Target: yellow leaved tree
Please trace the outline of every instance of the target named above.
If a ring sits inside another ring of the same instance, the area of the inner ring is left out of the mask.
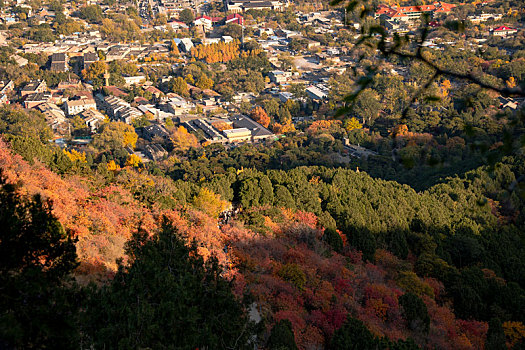
[[[354,117],[351,118],[345,121],[345,129],[348,131],[350,131],[363,128],[362,127],[362,124]]]
[[[229,201],[222,200],[220,196],[214,193],[206,188],[202,188],[199,192],[193,199],[193,203],[196,208],[215,218],[217,218],[220,213],[228,208],[230,205]]]
[[[107,163],[107,169],[110,171],[116,172],[120,170],[120,166],[113,160],[111,160],[111,161]]]
[[[179,128],[174,128],[171,132],[170,139],[172,143],[175,150],[184,151],[192,147],[198,147],[199,145],[197,138],[192,134],[187,131],[187,129],[182,126],[177,127]]]
[[[65,155],[74,163],[78,163],[76,162],[83,163],[87,163],[86,158],[86,154],[83,152],[79,152],[73,149],[73,150],[70,151],[64,150]]]
[[[513,89],[511,88],[515,88],[517,84],[516,85],[516,81],[515,78],[511,76],[506,82],[507,87]]]
[[[126,164],[126,166],[137,167],[139,167],[142,162],[141,158],[138,155],[134,154],[130,154],[127,159]]]

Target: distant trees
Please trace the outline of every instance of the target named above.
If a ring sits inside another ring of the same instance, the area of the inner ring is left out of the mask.
[[[108,64],[104,61],[95,61],[86,69],[82,70],[82,77],[87,81],[92,81],[93,86],[96,88],[100,88],[105,84],[104,75],[108,68]]]
[[[107,151],[120,149],[128,146],[134,148],[138,138],[138,136],[132,126],[129,125],[122,122],[110,122],[103,125],[100,133],[96,134],[93,140],[93,145],[100,150]]]
[[[181,77],[174,78],[172,77],[169,82],[168,85],[170,90],[175,93],[183,97],[188,97],[189,95],[189,91],[187,82]]]
[[[341,328],[335,332],[331,340],[330,347],[335,350],[351,350],[372,349],[376,348],[377,341],[373,335],[360,320],[352,318],[348,318]]]
[[[30,28],[28,32],[25,35],[28,39],[33,40],[39,42],[53,42],[57,39],[52,29],[47,25],[40,25],[35,27]]]
[[[191,49],[190,54],[197,59],[203,60],[207,63],[227,62],[236,58],[239,57],[239,46],[237,42],[231,42],[229,43],[222,42],[218,43],[214,43],[207,45],[199,45]]]
[[[195,135],[188,132],[183,126],[181,126],[172,129],[170,133],[170,139],[172,143],[174,150],[179,151],[183,151],[187,150],[192,147],[198,147],[199,145],[198,141]]]
[[[416,350],[420,349],[411,338],[405,341],[401,340],[393,342],[385,338],[380,338],[373,335],[366,327],[362,321],[348,316],[347,320],[342,327],[335,331],[330,344],[330,348],[336,350],[358,350],[363,349],[394,350]]]
[[[179,14],[179,20],[185,23],[185,24],[190,25],[192,24],[195,18],[193,12],[189,9],[185,8],[187,9],[183,9]]]
[[[347,119],[344,124],[345,129],[348,131],[350,131],[363,128],[362,127],[362,124],[354,117]]]
[[[257,106],[250,112],[250,117],[257,122],[265,127],[268,127],[270,123],[270,119],[262,107],[258,106]]]
[[[99,24],[102,22],[103,16],[102,10],[100,6],[98,5],[88,5],[83,7],[79,10],[79,14],[81,18],[85,19],[89,22],[92,23]]]
[[[370,124],[378,115],[381,107],[378,94],[371,89],[366,89],[360,93],[352,106],[352,109],[355,114],[363,119],[363,124]]]
[[[205,74],[202,74],[197,80],[195,83],[195,86],[199,88],[204,90],[212,88],[214,83],[212,79],[208,78]]]
[[[193,203],[196,208],[204,212],[212,217],[217,218],[219,214],[223,211],[228,208],[229,204],[227,201],[222,200],[220,196],[214,193],[206,188],[201,188],[199,192],[193,199]]]
[[[233,38],[237,40],[241,40],[242,36],[242,27],[239,25],[234,23],[230,23],[223,27],[223,35],[227,36],[231,36]]]

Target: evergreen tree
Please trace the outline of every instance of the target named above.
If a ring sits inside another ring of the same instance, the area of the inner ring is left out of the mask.
[[[485,349],[490,350],[502,350],[507,349],[505,342],[506,342],[505,334],[503,329],[502,324],[499,318],[492,318],[489,322],[489,327],[488,331],[485,345]]]
[[[276,323],[272,328],[270,336],[268,340],[268,349],[273,350],[297,350],[297,344],[296,346],[292,325],[290,321],[285,319]]]
[[[261,205],[270,204],[270,206],[273,202],[274,198],[273,187],[271,182],[268,177],[269,176],[263,175],[259,181],[259,185],[261,189],[261,193],[260,202]]]
[[[78,349],[78,336],[76,317],[78,309],[69,275],[78,266],[74,240],[65,233],[60,223],[51,213],[51,206],[40,197],[28,198],[21,196],[16,186],[7,183],[0,173],[0,225],[2,229],[0,235],[0,348],[40,349],[51,348]]]
[[[422,300],[418,296],[414,294],[409,292],[399,297],[399,304],[401,305],[403,312],[403,316],[407,323],[410,329],[420,332],[424,333],[428,333],[430,326],[430,318],[426,306]]]
[[[220,276],[222,272],[216,259],[212,258],[206,262],[198,255],[196,243],[187,247],[175,228],[164,223],[162,228],[157,234],[148,238],[147,233],[139,231],[127,245],[129,261],[126,265],[121,264],[112,283],[98,291],[92,289],[85,316],[85,332],[90,336],[95,348],[119,348],[126,349],[149,348],[164,348],[193,349],[198,348],[221,349],[229,348],[244,349],[250,336],[249,325],[242,306],[231,292],[231,284]]]
[[[378,341],[360,320],[349,317],[340,329],[336,330],[331,341],[330,348],[334,350],[352,350],[375,349],[378,347]]]

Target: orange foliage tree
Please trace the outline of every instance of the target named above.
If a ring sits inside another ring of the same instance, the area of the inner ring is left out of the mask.
[[[170,134],[170,139],[172,143],[175,150],[179,150],[184,151],[192,147],[198,147],[199,145],[198,141],[195,135],[188,132],[187,129],[182,126],[177,127],[179,128],[174,128]]]
[[[213,43],[209,45],[201,45],[194,47],[189,51],[192,57],[199,60],[203,60],[207,63],[227,62],[238,57],[240,52],[238,43],[236,42],[224,43],[226,42],[221,42],[217,43]]]
[[[265,127],[268,127],[270,123],[270,118],[262,107],[258,106],[257,106],[251,110],[250,116],[252,119],[260,124]]]

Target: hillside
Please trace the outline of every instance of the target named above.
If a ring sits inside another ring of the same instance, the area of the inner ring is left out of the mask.
[[[521,214],[507,218],[500,213],[497,200],[486,197],[488,183],[483,168],[462,178],[455,178],[419,193],[407,186],[388,181],[373,179],[363,172],[319,167],[301,167],[287,171],[270,170],[263,172],[248,170],[213,175],[198,184],[156,176],[127,167],[107,179],[96,173],[58,175],[36,160],[32,165],[12,152],[4,141],[0,147],[0,165],[9,182],[21,182],[23,194],[39,194],[52,202],[53,213],[71,236],[78,239],[76,244],[80,265],[74,273],[79,281],[112,279],[117,269],[116,259],[124,257],[125,242],[139,229],[151,235],[159,229],[161,218],[166,217],[188,243],[196,239],[198,253],[206,259],[215,256],[225,268],[223,276],[234,281],[232,288],[236,296],[250,295],[268,333],[277,321],[290,320],[298,347],[305,349],[329,344],[334,333],[350,316],[363,321],[372,334],[393,341],[410,338],[424,348],[428,343],[443,349],[482,349],[488,332],[489,309],[498,308],[504,318],[522,323],[523,269],[515,265],[524,250],[512,244],[519,234],[513,223],[520,220]],[[424,302],[430,321],[427,330],[408,324],[399,298],[409,291]],[[228,220],[217,220],[217,215],[228,206],[228,200],[243,209]],[[170,208],[151,198],[161,198]],[[487,293],[500,297],[486,299]],[[502,164],[508,173],[513,167]],[[222,198],[212,192],[220,192]]]

